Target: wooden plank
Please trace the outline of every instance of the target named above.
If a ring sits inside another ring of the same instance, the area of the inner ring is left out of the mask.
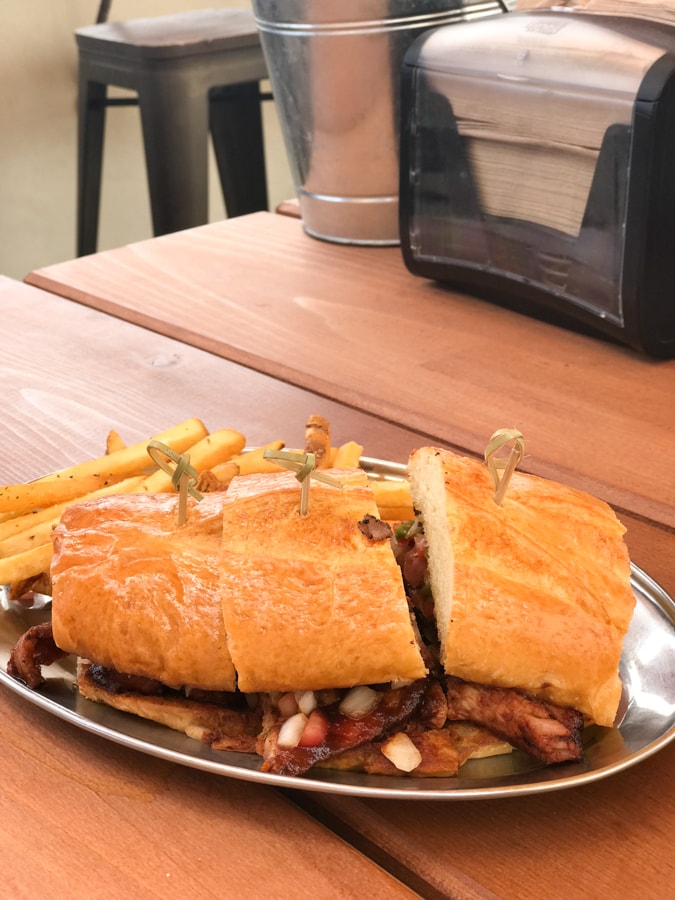
[[[480,454],[494,429],[508,425],[522,429],[528,450],[523,467],[542,475],[553,476],[604,498],[616,506],[675,530],[675,468],[670,464],[675,411],[675,360],[655,361],[622,347],[556,327],[414,277],[404,269],[398,248],[365,248],[320,242],[303,233],[301,222],[291,216],[257,213],[39,269],[27,281],[171,336],[425,434],[428,439]]]
[[[494,800],[424,803],[348,799],[343,797],[303,795],[303,806],[358,846],[375,845],[402,868],[425,880],[434,896],[457,897],[463,884],[468,896],[475,883],[503,900],[585,900],[589,898],[620,897],[624,900],[661,900],[675,882],[675,866],[672,850],[673,809],[671,804],[675,746],[671,746],[632,769],[586,787],[546,794]]]
[[[417,895],[352,848],[273,789],[204,773],[141,754],[75,728],[3,689],[0,693],[3,757],[0,785],[2,892],[5,897],[49,896],[58,898],[149,897],[234,897],[252,900],[267,897],[339,898],[358,896],[364,882],[373,898],[411,898]]]
[[[378,457],[389,453],[395,461],[406,462],[409,453],[424,437],[394,425],[389,426],[310,391],[303,390],[183,344],[0,276],[0,306],[2,313],[4,343],[0,367],[3,421],[0,437],[3,483],[30,479],[102,453],[108,430],[114,426],[128,443],[139,441],[192,415],[202,419],[210,430],[228,426],[244,431],[251,446],[279,438],[292,447],[302,445],[306,417],[315,412],[330,418],[335,442],[353,439],[363,444],[367,455]]]

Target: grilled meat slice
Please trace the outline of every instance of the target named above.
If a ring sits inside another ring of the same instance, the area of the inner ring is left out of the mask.
[[[491,732],[522,751],[547,764],[578,760],[582,758],[583,750],[581,740],[583,728],[583,716],[578,711],[529,697],[513,689],[496,688],[463,681],[456,678],[447,678],[448,716],[449,720],[467,720],[488,728]]]
[[[56,646],[53,636],[51,622],[45,622],[30,628],[21,636],[11,651],[7,667],[8,674],[23,681],[31,688],[38,688],[44,681],[41,670],[41,665],[49,665],[67,655]]]

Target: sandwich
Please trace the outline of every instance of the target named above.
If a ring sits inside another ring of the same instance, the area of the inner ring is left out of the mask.
[[[502,505],[495,505],[490,477],[482,463],[433,448],[421,448],[409,458],[409,480],[417,518],[409,523],[382,523],[366,474],[360,470],[331,470],[336,486],[313,482],[307,515],[299,515],[299,483],[290,472],[236,477],[227,490],[189,504],[186,525],[176,528],[176,495],[127,495],[89,501],[67,509],[55,531],[51,631],[26,633],[12,653],[13,674],[38,684],[35,671],[61,653],[78,656],[78,689],[83,696],[165,724],[220,749],[258,753],[263,771],[295,776],[322,766],[377,774],[456,775],[466,759],[521,749],[545,764],[580,759],[584,723],[612,725],[621,692],[617,663],[634,604],[622,528],[608,505],[577,491],[531,476],[515,474]]]
[[[176,527],[176,495],[116,495],[69,506],[55,530],[52,568],[52,623],[29,630],[14,648],[9,671],[37,687],[41,679],[40,666],[70,653],[78,658],[77,685],[81,696],[177,729],[218,749],[261,753],[266,770],[295,775],[369,737],[378,737],[409,717],[427,692],[426,667],[389,537],[391,530],[377,519],[377,506],[364,471],[331,471],[339,486],[313,485],[309,513],[299,516],[299,483],[290,472],[235,478],[227,492],[208,494],[198,504],[190,499],[185,526]],[[317,723],[334,744],[317,746]]]

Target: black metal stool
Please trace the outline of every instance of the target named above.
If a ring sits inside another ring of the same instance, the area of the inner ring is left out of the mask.
[[[106,106],[137,104],[140,110],[154,234],[160,235],[207,223],[208,219],[208,140],[210,131],[228,216],[235,216],[268,208],[261,107],[261,101],[271,96],[260,91],[260,81],[268,76],[254,17],[250,10],[225,8],[85,26],[75,31],[79,56],[77,256],[95,252],[97,243]],[[108,84],[136,91],[136,98],[108,99]]]

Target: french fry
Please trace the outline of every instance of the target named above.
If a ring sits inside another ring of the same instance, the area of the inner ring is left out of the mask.
[[[97,459],[88,460],[46,476],[32,483],[37,484],[71,477],[82,477],[103,472],[113,475],[127,476],[140,474],[152,465],[147,452],[147,446],[151,439],[167,445],[179,453],[183,453],[209,433],[203,423],[198,418],[191,418],[163,432],[145,440],[121,449]]]
[[[25,514],[22,512],[16,512],[12,510],[0,514],[0,525]]]
[[[223,429],[207,435],[192,446],[181,452],[189,452],[190,464],[198,473],[212,468],[216,465],[226,462],[243,450],[246,442],[245,436],[239,432],[231,429]],[[170,492],[174,489],[170,475],[161,469],[147,477],[140,490],[150,493]]]
[[[125,443],[117,431],[112,428],[107,435],[106,444],[106,455],[110,454],[126,447]]]
[[[378,507],[379,518],[383,521],[391,523],[394,522],[409,522],[414,516],[409,508],[405,507]]]
[[[72,503],[77,503],[79,498],[75,500],[62,503],[55,503],[54,506],[45,506],[44,509],[37,509],[22,516],[18,516],[14,519],[10,519],[6,522],[0,522],[0,543],[19,534],[45,522],[50,522],[59,517],[64,510]],[[91,497],[91,494],[85,494],[84,497]]]
[[[43,545],[51,540],[52,529],[58,520],[58,516],[56,519],[43,522],[14,536],[0,542],[0,559],[11,557],[37,546]]]
[[[8,584],[33,577],[49,570],[53,552],[53,546],[50,538],[48,542],[4,559],[0,559],[0,584]]]
[[[71,501],[68,501],[38,510],[35,510],[28,513],[0,523],[0,543],[34,527],[38,526],[45,522],[50,522],[59,517],[62,512],[72,503],[77,502],[81,499],[86,499],[93,495],[89,494]],[[138,477],[139,483],[143,477]]]
[[[58,521],[64,510],[75,502],[81,502],[98,497],[114,494],[137,492],[144,480],[144,476],[140,475],[128,478],[87,494],[78,497],[73,501],[66,502],[39,510],[0,524],[0,558],[17,553],[19,550],[28,549],[31,543],[35,543],[32,536],[36,535],[49,534],[52,528]]]
[[[387,521],[402,521],[414,518],[414,510],[408,482],[400,481],[390,481],[374,479],[370,479],[370,483],[381,518]]]
[[[264,459],[263,455],[265,450],[279,450],[285,448],[285,443],[281,440],[275,440],[252,450],[247,453],[233,457],[231,461],[237,464],[241,475],[282,471],[281,467],[272,461]]]
[[[73,499],[119,481],[121,476],[108,473],[104,474],[99,472],[84,475],[70,474],[47,481],[39,480],[22,484],[0,486],[0,511],[11,511],[15,513],[25,513],[31,510],[44,508]]]
[[[326,418],[316,415],[311,415],[308,420],[305,427],[305,441],[304,452],[312,453],[316,456],[316,468],[326,468],[330,466],[331,457],[330,450],[331,445],[330,424]]]
[[[229,484],[233,478],[240,473],[239,465],[233,460],[229,460],[213,467],[210,471],[217,481],[223,484]]]
[[[364,447],[353,441],[350,441],[338,447],[334,456],[332,456],[331,465],[336,468],[358,468]]]

